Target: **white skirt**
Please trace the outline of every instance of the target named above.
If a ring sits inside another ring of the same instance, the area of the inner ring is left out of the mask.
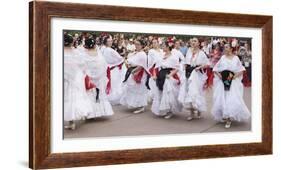
[[[141,80],[141,83],[136,83],[134,79],[133,78],[132,73],[130,76],[127,80],[127,81],[123,83],[123,87],[122,90],[123,92],[120,100],[120,104],[125,106],[129,108],[135,108],[147,106],[148,102],[147,100],[148,98],[148,90],[145,84],[147,76],[145,72]]]
[[[149,84],[150,90],[148,92],[148,101],[151,101],[149,102],[153,101],[153,99],[155,95],[155,93],[156,93],[158,88],[157,87],[155,81],[156,80],[153,80],[152,76],[149,80]]]
[[[84,74],[81,73],[83,72],[74,73],[74,71],[72,75],[67,75],[66,73],[64,80],[64,120],[66,121],[70,121],[79,120],[86,116],[91,112],[92,112],[92,108],[90,100],[86,92],[84,81]]]
[[[111,89],[109,94],[108,95],[108,99],[112,105],[116,105],[120,104],[120,98],[122,94],[122,89],[123,73],[123,67],[125,66],[122,66],[122,69],[119,69],[119,67],[115,67],[115,68],[111,70]]]
[[[114,113],[111,104],[109,102],[105,93],[105,89],[100,89],[99,96],[99,101],[96,100],[96,89],[92,89],[87,92],[89,97],[91,101],[92,108],[92,112],[87,115],[87,117],[88,119],[93,118],[108,116],[112,116]]]
[[[170,79],[166,79],[163,87],[163,91],[160,91],[156,85],[156,82],[157,81],[153,80],[155,85],[154,84],[153,100],[151,108],[151,110],[155,115],[159,116],[163,116],[167,114],[168,112],[177,113],[181,112],[182,110],[182,105],[178,102],[177,98],[179,93],[179,90],[180,86],[178,85],[178,81],[172,78],[168,78]]]
[[[229,118],[236,121],[241,121],[249,119],[250,115],[250,113],[244,101],[243,96],[243,85],[241,81],[241,78],[237,78],[233,80],[232,81],[231,86],[229,91],[225,91],[224,88],[223,82],[217,77],[214,78],[213,95],[213,101],[212,116],[213,114],[215,120],[220,121],[224,118]]]
[[[201,112],[205,112],[207,109],[205,95],[204,85],[207,79],[207,78],[206,74],[203,74],[194,70],[188,79],[184,78],[180,90],[178,99],[181,104],[186,108],[193,108]]]

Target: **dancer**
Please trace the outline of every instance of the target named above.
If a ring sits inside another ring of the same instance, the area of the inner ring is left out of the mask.
[[[173,45],[169,46],[169,42],[165,42],[163,46],[164,55],[162,59],[156,64],[156,69],[154,69],[154,72],[152,77],[155,81],[157,88],[155,93],[153,97],[153,100],[151,109],[154,114],[158,116],[164,116],[164,118],[168,119],[172,117],[175,113],[181,112],[182,107],[180,103],[178,102],[177,98],[179,90],[180,85],[180,81],[179,77],[177,73],[179,71],[180,65],[178,57],[176,56],[171,52],[173,48]],[[159,70],[159,72],[156,71]]]
[[[176,40],[174,44],[174,47],[172,51],[173,55],[177,57],[178,58],[180,63],[180,67],[178,72],[180,76],[181,80],[183,78],[184,74],[184,62],[185,58],[181,51],[180,50],[180,46],[181,48],[180,44],[180,40]]]
[[[190,50],[188,50],[185,60],[185,78],[180,90],[180,93],[178,99],[184,106],[186,108],[191,109],[191,113],[188,115],[187,120],[191,120],[195,118],[201,118],[201,113],[205,111],[206,111],[206,103],[204,87],[207,77],[205,70],[208,66],[209,61],[206,55],[205,54],[199,47],[200,44],[197,38],[192,38],[191,41],[191,46]]]
[[[163,59],[164,53],[162,49],[160,49],[160,47],[159,43],[157,39],[153,39],[152,42],[152,47],[148,52],[148,67],[150,74],[151,75],[152,75],[155,69],[157,63],[158,63]],[[149,89],[148,101],[152,101],[154,93],[158,90],[157,89],[155,82],[156,81],[151,78],[149,78],[149,83],[150,91]]]
[[[107,84],[106,93],[108,96],[108,98],[112,105],[115,105],[120,104],[120,99],[122,92],[122,74],[123,64],[124,60],[122,56],[119,55],[119,53],[111,48],[112,44],[112,40],[111,36],[106,36],[103,40],[104,47],[101,48],[102,55],[103,55],[107,63],[108,68],[107,69],[107,75],[109,80]]]
[[[226,121],[225,128],[230,128],[232,121],[241,121],[246,120],[250,117],[250,113],[243,99],[243,85],[241,81],[245,70],[241,62],[237,56],[233,54],[233,49],[229,44],[225,44],[224,49],[224,54],[218,62],[213,69],[215,76],[214,81],[213,106],[212,110],[212,114],[215,120],[220,121]]]
[[[145,46],[145,44],[143,40],[137,40],[135,41],[136,51],[132,55],[127,61],[128,70],[127,70],[124,81],[122,82],[124,83],[123,92],[122,96],[120,100],[121,105],[123,105],[129,108],[137,109],[132,113],[139,113],[144,112],[145,108],[146,105],[147,107],[147,101],[148,89],[146,85],[148,71],[147,68],[147,56],[143,49]]]
[[[87,75],[85,79],[85,83],[87,91],[87,93],[91,101],[92,108],[92,112],[87,115],[87,119],[100,117],[105,116],[109,116],[113,115],[113,112],[112,107],[107,98],[106,91],[106,86],[108,81],[107,74],[107,64],[104,58],[100,52],[97,48],[96,44],[96,40],[93,38],[89,38],[85,40],[85,45],[83,46],[87,49],[85,53],[86,71]]]
[[[68,123],[64,126],[66,129],[70,129],[74,130],[76,127],[75,121],[79,120],[83,120],[92,110],[91,106],[90,101],[86,92],[84,81],[85,75],[84,70],[83,72],[84,64],[83,59],[79,56],[76,50],[72,44],[73,40],[72,36],[71,36],[66,33],[64,35],[64,120]]]

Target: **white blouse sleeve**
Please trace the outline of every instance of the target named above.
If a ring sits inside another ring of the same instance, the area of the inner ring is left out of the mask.
[[[201,51],[202,65],[210,65],[210,62],[208,58],[204,52],[202,51]]]
[[[111,55],[117,59],[121,61],[123,60],[123,57],[119,55],[120,54],[116,51],[112,49],[111,51]]]
[[[155,62],[155,57],[152,51],[150,50],[149,49],[148,56],[148,66],[149,68],[152,67],[152,66]]]
[[[237,72],[245,71],[245,68],[242,64],[242,63],[238,57],[239,56],[235,56],[236,62],[236,68]]]
[[[185,59],[184,55],[180,52],[181,60],[182,61],[186,60]]]
[[[223,55],[215,65],[214,64],[213,70],[214,72],[218,72],[222,71],[221,68],[222,61],[223,59]]]
[[[172,60],[173,67],[172,68],[179,70],[180,66],[180,63],[177,57],[173,57],[173,62]]]
[[[183,60],[184,62],[182,63],[190,65],[191,64],[190,59],[191,61],[191,57],[190,52],[187,52],[186,55],[185,59]]]
[[[113,49],[111,49],[111,53],[110,51],[112,58],[113,56],[114,64],[117,65],[121,64],[124,60],[122,56],[120,56],[118,52]]]

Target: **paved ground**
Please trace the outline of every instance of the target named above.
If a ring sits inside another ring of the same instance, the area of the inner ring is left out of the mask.
[[[139,114],[133,114],[131,109],[129,110],[122,106],[114,106],[113,109],[115,113],[113,116],[106,118],[100,118],[84,121],[86,122],[79,122],[77,129],[73,131],[69,130],[64,131],[65,138],[77,138],[100,137],[125,136],[148,135],[173,134],[199,133],[216,132],[243,131],[247,131],[251,130],[251,119],[247,122],[233,122],[231,129],[225,129],[223,123],[218,123],[213,120],[210,112],[212,103],[211,99],[212,97],[212,93],[210,90],[207,94],[208,112],[204,113],[202,119],[198,120],[186,121],[187,111],[183,111],[183,113],[178,114],[167,120],[163,118],[158,117],[152,114],[150,110],[150,106],[146,108],[146,112]],[[249,109],[251,110],[251,88],[245,88],[244,93],[244,98]]]

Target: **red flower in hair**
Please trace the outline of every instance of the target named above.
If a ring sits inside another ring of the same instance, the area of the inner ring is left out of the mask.
[[[173,38],[174,37],[168,37],[167,41],[169,42],[167,43],[174,43]]]

